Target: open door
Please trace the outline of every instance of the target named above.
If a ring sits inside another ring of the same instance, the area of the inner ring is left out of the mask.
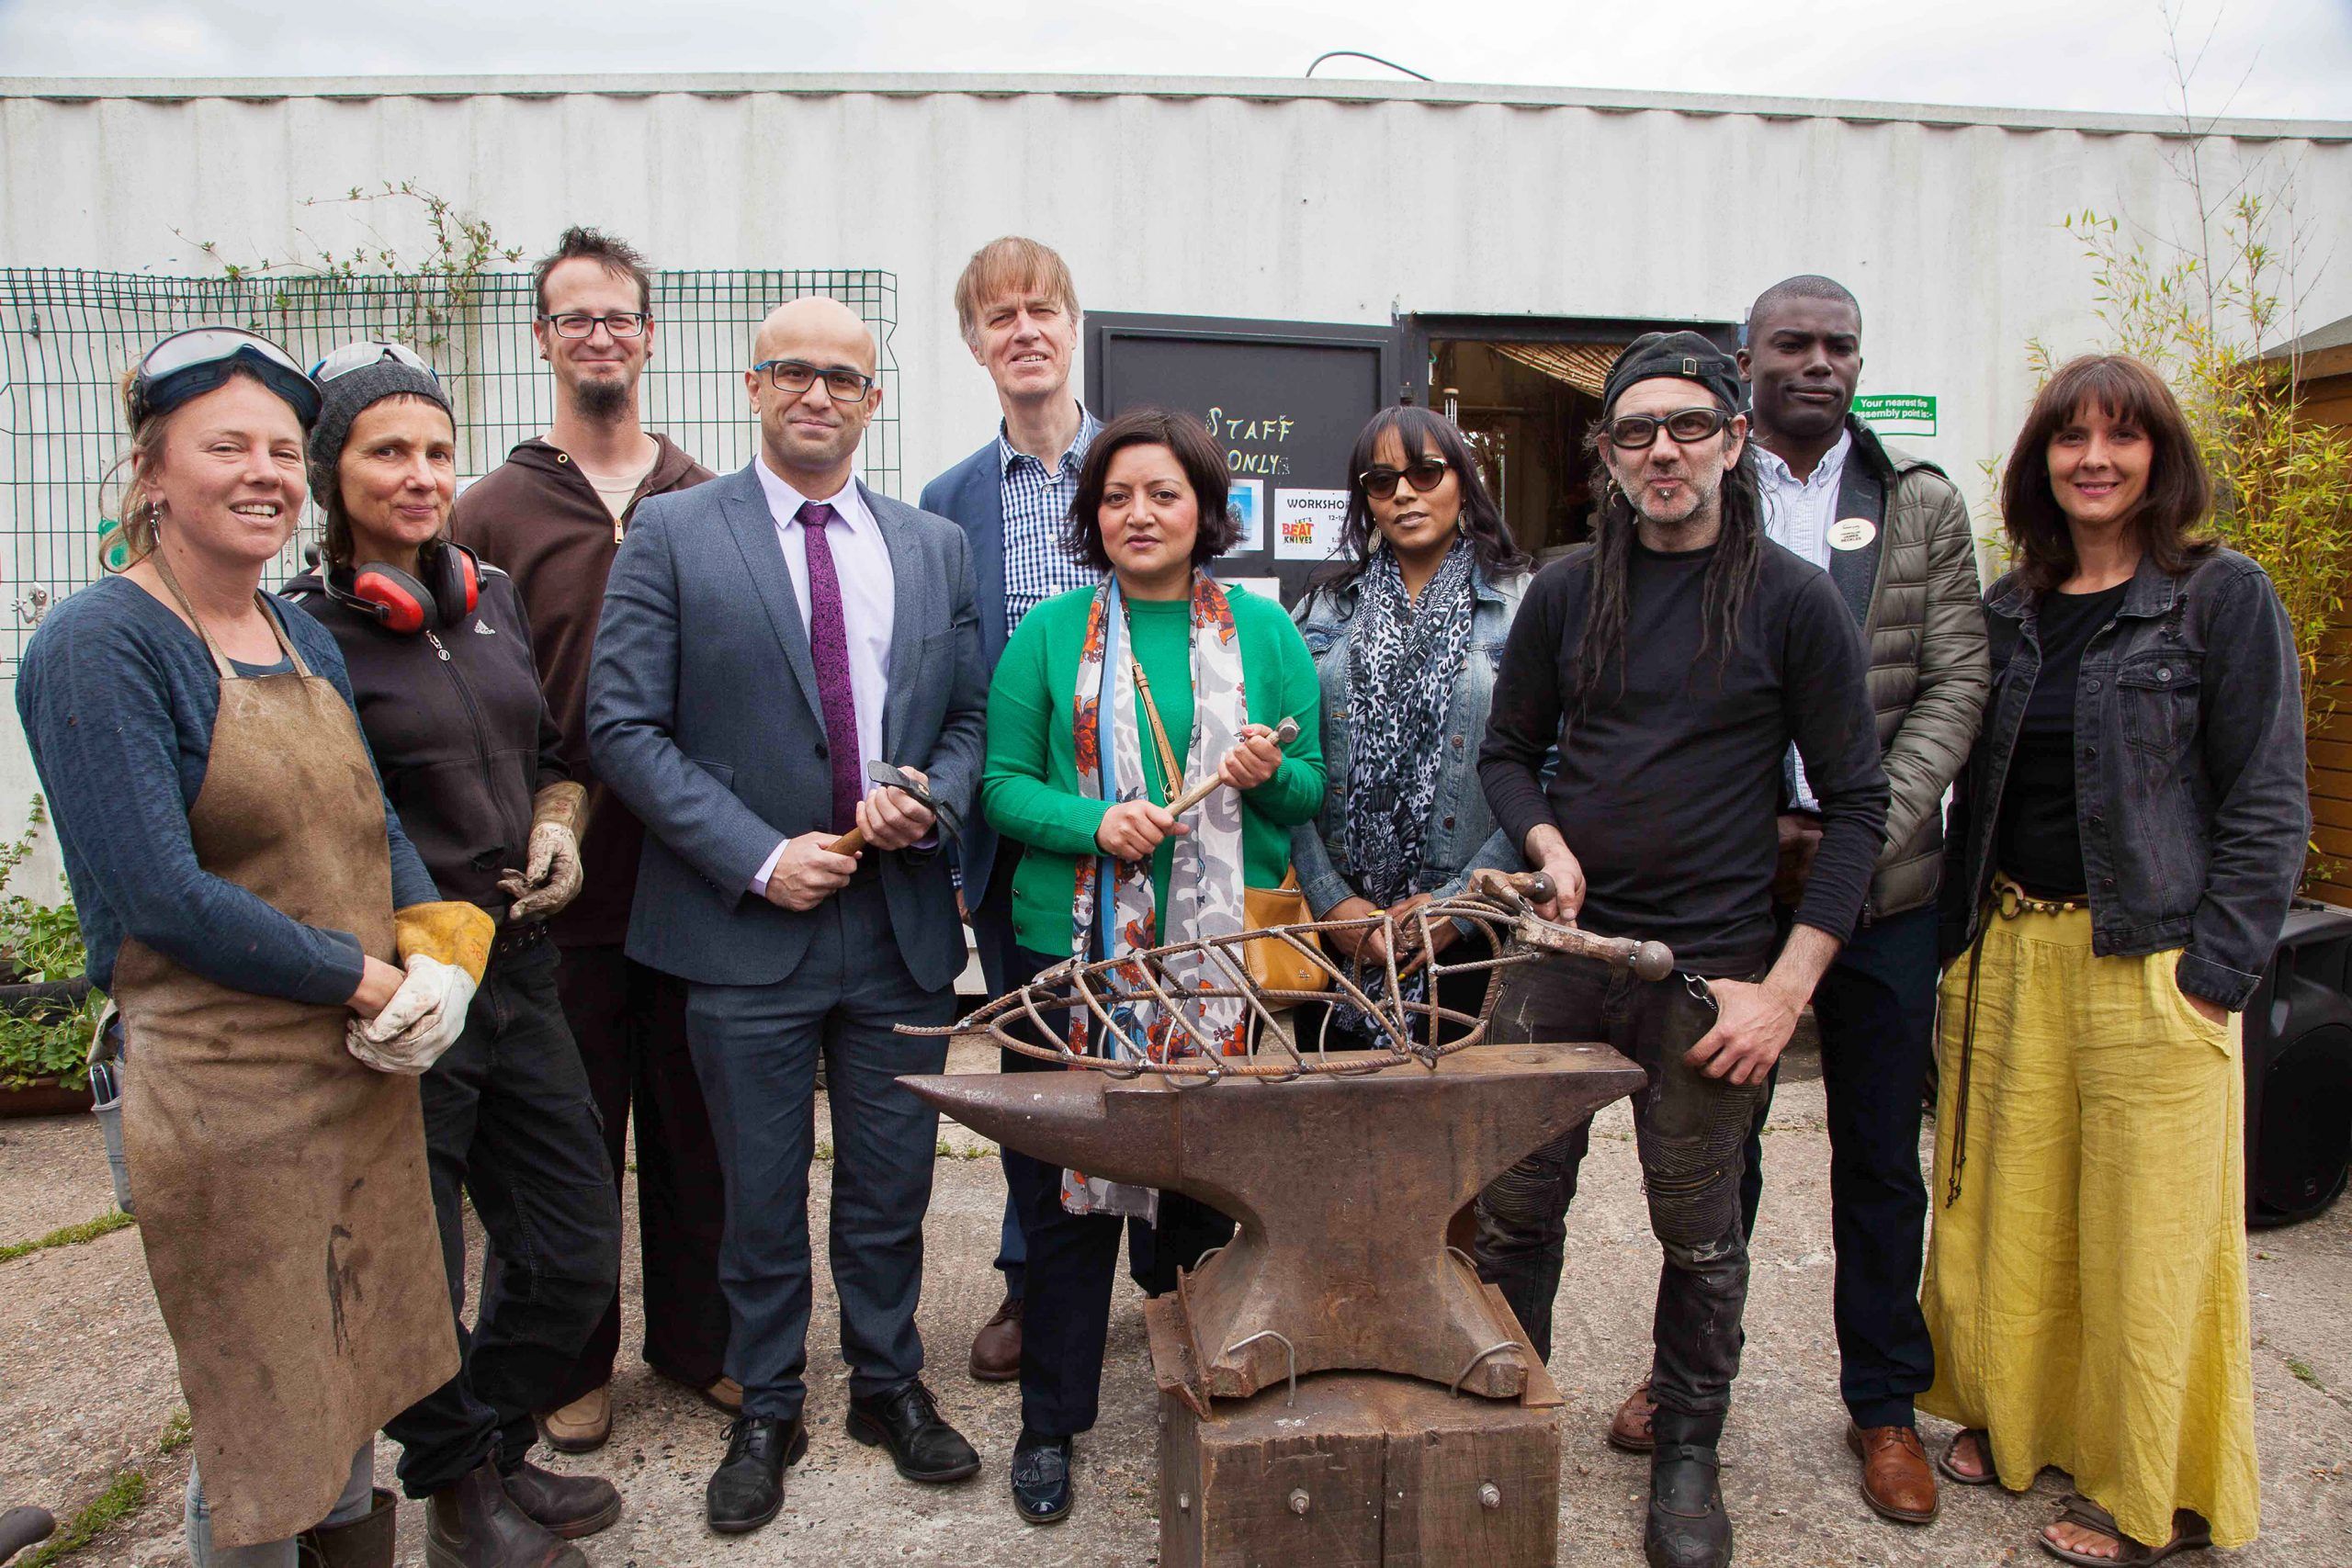
[[[1091,311],[1084,318],[1086,402],[1105,420],[1137,406],[1156,406],[1192,412],[1207,423],[1226,460],[1244,532],[1237,547],[1213,563],[1216,576],[1277,592],[1288,607],[1337,547],[1346,501],[1348,455],[1360,430],[1374,411],[1405,396],[1401,328]]]

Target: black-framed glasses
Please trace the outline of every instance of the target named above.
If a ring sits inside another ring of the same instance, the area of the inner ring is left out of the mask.
[[[805,394],[820,377],[831,398],[839,402],[854,402],[863,400],[876,382],[876,378],[846,367],[820,367],[798,360],[773,359],[755,363],[750,368],[755,373],[764,373],[773,387],[789,394]]]
[[[341,347],[322,358],[311,367],[311,378],[322,385],[348,373],[387,361],[394,362],[431,377],[436,383],[440,380],[436,369],[408,346],[387,340],[361,340]]]
[[[1387,500],[1396,493],[1400,479],[1419,493],[1430,492],[1441,485],[1452,466],[1443,457],[1429,454],[1417,458],[1402,469],[1385,465],[1376,465],[1359,474],[1358,480],[1367,495],[1374,499]]]
[[[1647,451],[1654,444],[1661,427],[1679,445],[1696,443],[1715,435],[1726,427],[1733,415],[1719,405],[1676,410],[1662,416],[1643,414],[1622,415],[1609,421],[1604,430],[1610,445],[1626,451]]]
[[[318,387],[285,350],[266,338],[232,326],[190,328],[159,340],[142,358],[131,385],[129,412],[133,423],[164,413],[224,384],[240,366],[254,373],[266,387],[292,406],[305,429],[315,423],[322,402]]]
[[[601,324],[615,339],[637,338],[644,333],[651,320],[650,313],[623,311],[600,314],[571,312],[538,315],[536,320],[550,326],[559,337],[576,340],[589,338]]]

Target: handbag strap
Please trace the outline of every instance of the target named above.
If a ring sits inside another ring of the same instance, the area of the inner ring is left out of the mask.
[[[1180,798],[1185,789],[1182,767],[1174,752],[1150,690],[1149,683],[1140,664],[1129,650],[1128,660],[1161,762],[1165,799],[1171,801]]]

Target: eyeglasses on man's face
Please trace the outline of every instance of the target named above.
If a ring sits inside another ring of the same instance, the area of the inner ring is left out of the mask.
[[[797,360],[775,359],[760,361],[750,367],[754,373],[764,374],[772,386],[789,394],[804,394],[820,378],[830,396],[838,402],[854,402],[863,400],[874,385],[876,378],[845,367],[820,367]]]
[[[1622,415],[1608,422],[1605,432],[1609,444],[1622,450],[1637,452],[1651,449],[1661,428],[1679,446],[1705,440],[1724,430],[1733,416],[1720,406],[1684,408],[1663,415],[1634,414]]]
[[[537,320],[550,326],[559,337],[576,340],[589,338],[601,324],[615,339],[635,338],[643,335],[651,318],[647,312],[624,312],[597,313],[570,312],[539,315]]]

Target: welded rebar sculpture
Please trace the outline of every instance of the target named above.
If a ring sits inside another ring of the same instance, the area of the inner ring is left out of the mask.
[[[1331,993],[1267,992],[1249,981],[1239,946],[1266,933],[1247,932],[1102,964],[1062,965],[966,1018],[954,1031],[1085,1071],[905,1077],[910,1089],[970,1128],[1053,1165],[1190,1195],[1237,1219],[1235,1240],[1198,1263],[1179,1286],[1204,1393],[1233,1398],[1321,1370],[1388,1371],[1497,1399],[1520,1395],[1531,1363],[1516,1325],[1492,1306],[1468,1260],[1445,1242],[1450,1217],[1512,1163],[1643,1084],[1641,1070],[1600,1043],[1484,1044],[1492,990],[1476,1016],[1442,1007],[1434,983],[1410,999],[1393,961],[1368,988],[1299,940],[1389,1037],[1389,1049],[1332,1051],[1295,1043],[1274,1010],[1290,1000],[1328,999]],[[1663,946],[1599,937],[1536,918],[1527,904],[1549,894],[1539,882],[1491,875],[1465,898],[1424,906],[1404,929],[1408,952],[1426,952],[1431,922],[1464,918],[1491,935],[1495,955],[1434,970],[1502,970],[1549,951],[1597,956],[1655,981],[1671,970]],[[1255,1021],[1249,1055],[1154,1060],[1135,1015],[1216,995],[1239,996]],[[1104,1055],[1078,1055],[1053,1016],[1083,1008]],[[1206,954],[1219,980],[1186,987],[1170,978],[1167,959],[1178,953]],[[1364,921],[1303,924],[1272,933],[1285,938]],[[1026,1021],[1036,1038],[1011,1032],[1013,1020]],[[1382,918],[1396,951],[1398,924]]]

